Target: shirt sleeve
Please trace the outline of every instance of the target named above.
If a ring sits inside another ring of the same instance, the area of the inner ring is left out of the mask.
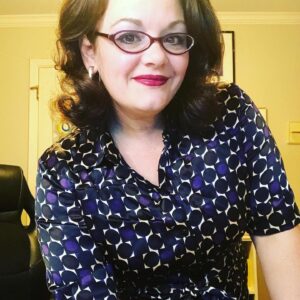
[[[269,129],[261,114],[247,94],[241,92],[242,103],[240,107],[240,119],[241,131],[238,137],[241,145],[241,153],[240,157],[245,157],[245,163],[247,167],[247,174],[248,178],[247,183],[246,201],[248,209],[248,226],[247,231],[252,235],[266,235],[288,230],[300,223],[299,211],[295,201],[293,192],[288,182],[282,159],[279,150]]]
[[[64,160],[59,161],[55,154],[47,154],[47,159],[40,159],[37,178],[37,188],[35,210],[39,241],[44,262],[46,266],[46,271],[48,286],[50,290],[54,295],[56,299],[117,299],[112,266],[106,261],[103,251],[103,247],[95,244],[90,234],[79,204],[77,200],[72,181],[72,175]]]

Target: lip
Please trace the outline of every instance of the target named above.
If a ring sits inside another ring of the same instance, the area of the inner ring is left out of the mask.
[[[146,74],[145,75],[141,75],[133,77],[133,79],[140,83],[145,85],[148,86],[159,86],[164,85],[168,80],[170,78],[162,75],[158,75]]]

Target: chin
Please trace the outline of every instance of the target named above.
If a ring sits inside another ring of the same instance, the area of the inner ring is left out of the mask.
[[[156,115],[162,112],[166,106],[167,105],[163,105],[159,106],[148,106],[138,107],[137,109],[138,111],[151,114]]]
[[[146,111],[160,112],[168,105],[171,100],[167,99],[162,99],[158,101],[157,102],[157,98],[153,99],[148,99],[142,98],[143,104],[142,102],[140,106],[136,107],[141,110]]]

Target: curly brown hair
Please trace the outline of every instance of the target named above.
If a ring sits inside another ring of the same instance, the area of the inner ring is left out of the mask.
[[[81,40],[85,35],[93,44],[96,37],[95,33],[96,24],[103,15],[107,7],[108,0],[65,0],[62,6],[59,19],[57,46],[57,55],[55,61],[56,69],[62,72],[60,84],[63,92],[56,100],[56,105],[58,109],[66,119],[77,127],[97,127],[101,130],[106,130],[108,120],[112,112],[112,103],[111,98],[103,83],[99,82],[98,73],[94,74],[92,80],[88,75],[81,56],[80,47]],[[176,95],[162,113],[166,128],[176,128],[181,132],[201,134],[209,124],[215,120],[219,111],[217,92],[219,84],[211,79],[216,77],[216,72],[219,68],[222,60],[223,44],[220,26],[209,0],[179,0],[183,10],[188,33],[194,37],[195,45],[190,51],[189,65],[183,82]]]

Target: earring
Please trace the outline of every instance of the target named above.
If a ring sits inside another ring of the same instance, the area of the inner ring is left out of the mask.
[[[94,67],[93,66],[89,66],[88,69],[88,75],[91,80],[93,77],[94,71]]]

